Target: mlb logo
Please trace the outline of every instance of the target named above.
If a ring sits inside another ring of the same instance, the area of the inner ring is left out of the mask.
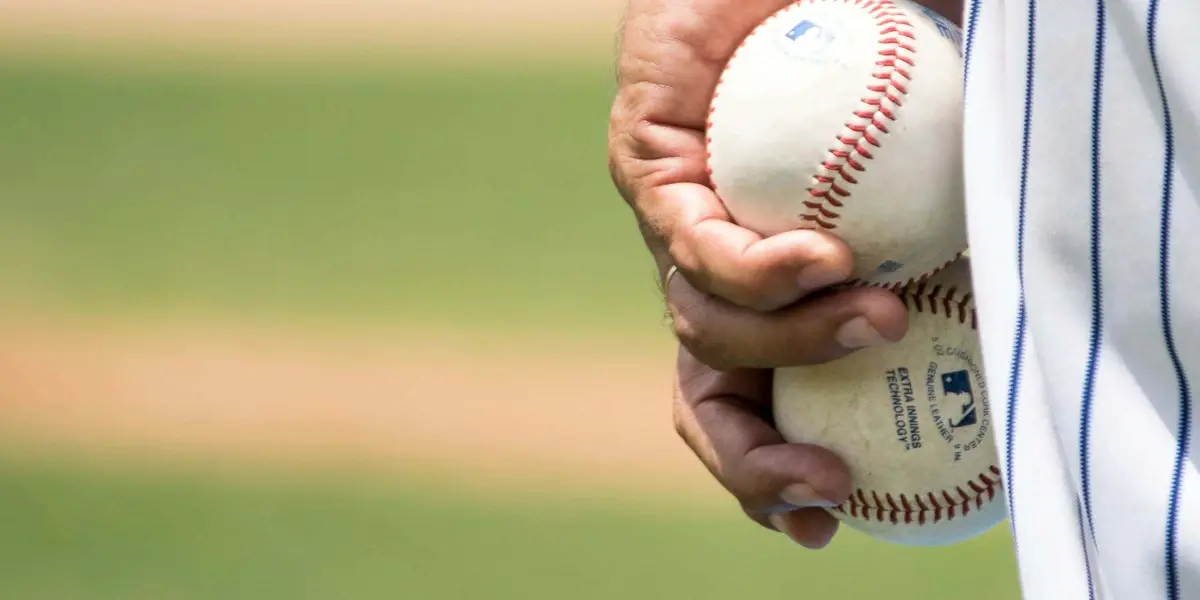
[[[961,401],[961,406],[959,410],[951,412],[949,420],[950,426],[955,429],[966,426],[976,425],[978,421],[977,413],[969,374],[966,369],[942,374],[941,375],[943,395],[957,397],[966,396]]]
[[[786,37],[806,52],[818,52],[832,42],[834,37],[831,31],[812,21],[802,20],[786,33]]]
[[[893,260],[886,260],[877,267],[877,272],[884,274],[888,274],[896,272],[904,266],[903,264]]]

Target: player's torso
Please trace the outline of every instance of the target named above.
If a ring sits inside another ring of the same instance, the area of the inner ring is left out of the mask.
[[[1189,27],[1200,15],[1200,5],[1182,0],[1144,1],[1044,0],[1037,2],[968,1],[967,179],[972,256],[986,362],[997,418],[1026,595],[1031,599],[1113,598],[1119,600],[1200,598],[1200,479],[1196,471],[1195,426],[1200,424],[1188,400],[1200,381],[1200,296],[1191,291],[1200,287],[1200,208],[1195,191],[1200,173],[1200,63],[1193,61]]]

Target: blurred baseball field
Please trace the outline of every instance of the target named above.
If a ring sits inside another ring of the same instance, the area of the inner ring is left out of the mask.
[[[621,2],[445,4],[255,0],[251,2],[20,0],[0,8],[0,276],[0,595],[5,600],[280,598],[498,599],[709,598],[1014,599],[1017,588],[1006,527],[957,547],[905,550],[845,530],[826,552],[808,552],[750,524],[673,435],[669,410],[671,348],[652,269],[628,210],[611,188],[605,161],[605,130],[613,78],[610,49]]]

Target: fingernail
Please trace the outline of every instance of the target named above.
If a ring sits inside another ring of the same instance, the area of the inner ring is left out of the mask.
[[[793,520],[789,518],[789,513],[780,513],[768,516],[768,521],[776,530],[784,535],[794,543],[811,550],[818,550],[828,546],[837,528],[830,528],[826,531],[816,530],[808,531],[808,539],[804,539],[794,528]]]
[[[800,291],[804,295],[808,294],[820,289],[843,281],[846,277],[844,272],[828,265],[824,264],[815,264],[801,270],[798,279]]]
[[[785,487],[781,492],[780,496],[783,501],[795,507],[833,507],[838,504],[819,495],[809,484],[797,483]]]
[[[836,532],[836,528],[825,529],[823,537],[814,537],[808,540],[804,546],[809,549],[814,550],[822,549],[828,546],[832,540],[834,535]]]
[[[786,536],[794,542],[798,544],[801,543],[797,536],[795,536],[791,530],[789,522],[787,518],[787,513],[771,514],[768,519],[772,526],[778,531]]]
[[[838,343],[847,349],[862,348],[888,342],[870,323],[865,316],[858,316],[845,323],[838,329],[835,338]]]

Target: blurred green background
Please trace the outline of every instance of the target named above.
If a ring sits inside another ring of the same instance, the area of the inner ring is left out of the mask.
[[[531,382],[545,366],[529,336],[552,337],[602,369],[615,340],[662,359],[648,369],[670,368],[654,273],[627,209],[612,189],[605,163],[605,125],[614,86],[606,32],[615,25],[619,2],[608,2],[580,49],[527,41],[510,57],[495,43],[463,52],[366,52],[355,60],[248,60],[225,48],[218,58],[163,52],[150,45],[115,52],[65,35],[6,45],[0,57],[0,303],[6,327],[55,332],[98,329],[118,338],[122,331],[253,323],[300,330],[390,331],[393,344],[434,337],[501,340],[502,351],[528,356]],[[0,599],[330,598],[495,599],[556,598],[878,598],[916,600],[970,595],[981,600],[1019,597],[1005,526],[973,541],[944,549],[900,549],[845,530],[827,551],[807,552],[750,524],[716,486],[694,470],[678,472],[681,492],[671,493],[636,475],[618,484],[589,484],[587,475],[555,482],[475,475],[464,465],[433,469],[411,456],[376,471],[351,462],[300,469],[259,461],[171,459],[171,447],[118,452],[123,434],[64,436],[56,419],[90,402],[86,378],[116,377],[113,364],[65,364],[55,376],[83,381],[83,391],[53,395],[22,367],[34,360],[22,341],[0,348],[0,418],[13,434],[0,448]],[[631,388],[638,401],[665,405],[665,389]],[[670,423],[648,426],[655,439],[671,437]],[[402,5],[394,15],[401,29],[416,19]],[[445,397],[419,401],[467,405],[476,398]],[[546,423],[547,433],[573,443],[558,423]],[[470,377],[465,364],[446,377]],[[621,362],[607,371],[620,382]],[[151,22],[141,28],[169,38]],[[262,396],[229,399],[251,405]]]

